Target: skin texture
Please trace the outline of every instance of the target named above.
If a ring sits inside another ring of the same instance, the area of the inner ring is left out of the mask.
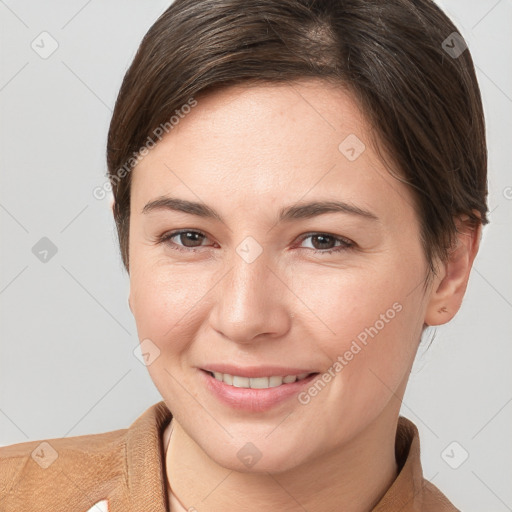
[[[305,81],[294,84],[228,88],[196,99],[198,103],[133,170],[129,250],[130,270],[130,305],[141,341],[149,338],[161,353],[148,367],[152,379],[174,415],[174,429],[166,458],[166,469],[174,492],[184,506],[202,510],[370,511],[395,479],[394,440],[400,405],[424,325],[438,325],[449,321],[459,308],[478,246],[479,231],[462,226],[458,244],[445,264],[440,262],[437,275],[424,287],[427,265],[420,241],[420,227],[410,190],[387,172],[370,143],[368,124],[348,92],[317,81]],[[294,397],[264,412],[239,412],[218,401],[204,386],[197,367],[226,362],[241,366],[288,365],[325,373],[367,327],[374,326],[383,314],[389,320],[307,405]],[[374,213],[378,221],[347,213],[329,213],[310,218],[276,223],[280,208],[314,200],[341,200]],[[225,222],[184,213],[163,210],[141,213],[145,203],[165,195],[204,203],[218,211]],[[352,162],[337,147],[352,133],[367,146]],[[263,252],[249,264],[236,251],[246,237],[253,237]],[[255,465],[247,468],[236,454],[249,441],[263,454]],[[333,254],[313,253],[341,246],[333,238],[324,241],[305,234],[323,234],[350,240],[356,245]],[[158,236],[180,229],[199,231],[206,236],[192,241],[180,235],[158,244]],[[385,314],[395,304],[395,315]],[[172,249],[173,244],[190,252]]]

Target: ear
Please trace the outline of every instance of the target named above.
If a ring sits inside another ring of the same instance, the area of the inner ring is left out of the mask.
[[[438,272],[435,276],[425,317],[425,324],[431,326],[445,324],[453,318],[460,308],[467,286],[471,269],[479,247],[483,225],[472,223],[466,215],[456,219],[457,231],[455,244],[449,251],[447,261],[438,263]]]
[[[113,196],[110,203],[110,207],[112,211],[113,214],[114,212],[115,200]]]

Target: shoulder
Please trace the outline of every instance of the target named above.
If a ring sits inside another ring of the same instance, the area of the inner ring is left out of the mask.
[[[144,503],[150,498],[164,507],[162,449],[162,431],[173,417],[163,400],[148,408],[128,428],[96,434],[25,442],[0,448],[0,511],[44,512],[51,511],[82,512],[94,506],[94,510],[100,512],[101,508],[97,506],[100,501],[108,501],[109,510],[129,511],[132,498]]]
[[[426,512],[460,512],[460,510],[454,506],[442,492],[433,484],[424,478],[423,483],[423,505],[422,509]]]
[[[398,476],[388,492],[388,500],[386,504],[394,506],[389,510],[395,510],[397,502],[404,510],[417,510],[423,512],[460,512],[448,498],[432,483],[424,477],[421,463],[419,431],[412,421],[400,415],[398,422],[395,443],[395,456],[400,469]]]
[[[43,489],[50,500],[47,505],[66,504],[86,507],[92,498],[86,494],[96,493],[100,495],[118,479],[123,479],[125,474],[126,428],[105,433],[25,442],[8,446],[0,447],[0,510],[15,510],[36,492],[41,493]]]

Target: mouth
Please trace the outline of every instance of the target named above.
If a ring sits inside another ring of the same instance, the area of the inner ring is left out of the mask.
[[[281,404],[289,403],[291,399],[295,398],[298,405],[297,395],[305,388],[311,385],[312,381],[318,376],[320,372],[313,372],[280,376],[274,375],[255,377],[240,376],[208,370],[200,369],[199,373],[206,388],[216,400],[232,409],[254,413],[267,411]]]
[[[319,372],[308,372],[297,374],[292,374],[283,376],[277,375],[273,376],[251,377],[247,377],[225,373],[203,370],[216,380],[230,386],[239,388],[250,389],[267,389],[281,386],[303,380],[313,375],[317,375]]]

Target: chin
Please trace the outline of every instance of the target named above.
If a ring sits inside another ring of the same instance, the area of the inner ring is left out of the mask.
[[[286,451],[276,452],[274,448],[270,446],[257,451],[254,447],[248,444],[241,448],[230,449],[228,453],[224,452],[217,454],[214,451],[210,456],[216,463],[224,468],[241,473],[265,474],[269,473],[276,474],[289,471],[297,467],[300,463],[297,459],[297,453]],[[253,452],[253,461],[249,460]]]
[[[212,443],[211,439],[204,439],[204,444],[197,440],[208,457],[223,468],[242,473],[249,473],[260,474],[285,472],[294,469],[308,459],[303,440],[295,443],[289,438],[287,443],[277,435],[273,440],[265,439],[267,432],[257,440],[258,436],[254,436],[255,440],[251,443],[250,438],[246,433],[242,436],[235,436],[228,441]]]

